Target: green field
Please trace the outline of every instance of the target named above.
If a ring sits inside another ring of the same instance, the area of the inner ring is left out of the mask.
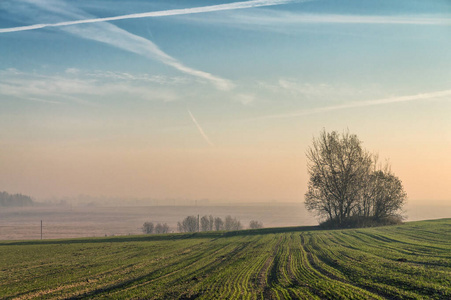
[[[350,299],[451,299],[451,219],[431,221],[413,222],[402,225],[376,228],[323,231],[314,227],[282,228],[230,232],[118,237],[35,241],[10,241],[0,242],[0,299],[56,298],[177,299]]]

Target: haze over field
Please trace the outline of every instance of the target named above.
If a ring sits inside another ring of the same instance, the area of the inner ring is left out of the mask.
[[[382,160],[389,158],[394,172],[403,182],[410,204],[451,206],[451,37],[451,4],[448,0],[350,1],[255,0],[251,1],[116,1],[2,0],[0,6],[0,191],[30,195],[39,199],[69,197],[85,194],[97,197],[150,198],[208,199],[214,202],[302,202],[308,180],[305,151],[323,127],[327,130],[349,130],[359,136],[368,150],[378,152]]]

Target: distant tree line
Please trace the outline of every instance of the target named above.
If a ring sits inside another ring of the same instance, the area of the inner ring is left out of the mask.
[[[219,231],[224,230],[228,231],[235,230],[239,230],[243,229],[241,222],[234,217],[230,216],[226,216],[224,220],[219,217],[214,217],[211,215],[204,215],[199,219],[195,216],[188,216],[182,221],[177,223],[177,230],[180,232],[186,232],[209,231]]]
[[[160,234],[169,233],[169,227],[165,222],[164,224],[158,223],[155,226],[153,222],[145,222],[142,229],[145,234]]]
[[[214,217],[211,215],[205,215],[201,217],[197,216],[188,216],[181,221],[177,222],[177,232],[187,232],[210,231],[227,231],[242,230],[243,227],[240,221],[235,217],[228,215],[223,219],[219,217]],[[143,232],[147,234],[154,234],[169,233],[169,227],[166,223],[162,224],[158,223],[155,227],[152,222],[145,222],[142,228]],[[263,228],[262,222],[251,220],[249,226],[250,229],[254,229]]]
[[[378,155],[371,154],[362,147],[362,143],[357,136],[347,132],[340,134],[335,131],[327,133],[323,130],[318,138],[313,140],[313,146],[307,150],[309,179],[308,190],[305,196],[305,205],[308,210],[316,213],[323,221],[322,225],[329,227],[358,227],[399,223],[402,219],[400,212],[407,198],[401,180],[393,174],[388,163],[384,166],[378,163]]]
[[[20,194],[10,194],[6,192],[0,192],[0,206],[3,207],[17,207],[32,206],[33,204],[33,200],[28,196]]]

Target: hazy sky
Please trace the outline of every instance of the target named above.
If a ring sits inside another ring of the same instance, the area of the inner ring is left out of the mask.
[[[403,182],[411,203],[432,203],[451,204],[451,2],[447,0],[322,0],[314,1],[264,0],[246,1],[136,0],[124,1],[102,0],[1,0],[0,5],[0,190],[39,197],[88,195],[101,196],[208,199],[222,201],[302,201],[308,180],[305,153],[312,140],[322,129],[342,131],[348,129],[359,136],[366,148],[390,160],[394,172]]]

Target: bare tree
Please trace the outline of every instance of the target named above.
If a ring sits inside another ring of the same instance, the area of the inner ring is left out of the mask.
[[[197,232],[198,230],[198,221],[197,217],[193,216],[187,216],[182,222],[178,222],[177,226],[179,232]]]
[[[145,222],[143,225],[142,229],[145,234],[152,234],[154,231],[154,224],[151,222]]]
[[[214,226],[214,219],[212,215],[207,216],[207,214],[200,219],[200,230],[203,231],[212,231]]]
[[[234,230],[240,230],[242,229],[242,225],[241,225],[240,221],[235,218],[232,218],[229,214],[225,219],[224,226],[225,230],[229,230],[227,231]]]
[[[216,217],[214,220],[214,224],[216,232],[217,231],[224,230],[224,224],[223,220],[219,217]]]
[[[305,203],[307,210],[316,212],[322,219],[332,220],[340,226],[344,220],[354,216],[379,218],[391,215],[400,209],[406,198],[406,194],[402,187],[401,181],[388,171],[376,170],[377,157],[371,154],[362,148],[361,142],[356,136],[347,132],[340,134],[334,131],[327,134],[324,129],[318,138],[313,140],[313,146],[307,150],[309,179],[308,190],[305,196]]]
[[[209,215],[208,220],[209,221],[208,225],[208,229],[209,231],[213,231],[214,223],[214,219],[212,215]]]
[[[161,226],[163,227],[162,230],[163,232],[161,233],[169,233],[170,229],[168,225],[166,224],[168,223],[165,223]]]
[[[180,232],[185,232],[183,226],[182,222],[178,221],[180,222],[177,222],[177,231]]]
[[[200,220],[200,225],[201,229],[199,230],[204,231],[208,231],[209,229],[209,225],[210,225],[208,216],[204,215],[206,216],[203,216]]]
[[[168,233],[169,231],[169,227],[165,222],[164,224],[158,223],[155,227],[155,233],[157,234],[161,234]]]
[[[376,219],[380,219],[396,215],[398,211],[406,201],[407,195],[403,188],[401,180],[400,180],[390,172],[376,171],[371,176],[370,187],[372,191],[371,206],[372,216]]]
[[[308,149],[307,156],[309,161],[308,166],[308,170],[310,177],[308,185],[308,190],[305,196],[305,204],[308,210],[315,211],[321,216],[337,220],[340,224],[345,217],[349,217],[352,211],[358,203],[362,191],[364,186],[362,180],[368,174],[372,164],[372,156],[361,147],[361,143],[356,135],[352,135],[347,132],[341,135],[334,131],[327,134],[323,129],[319,138],[313,140],[313,146]]]
[[[249,228],[252,229],[256,229],[263,228],[263,226],[262,222],[260,222],[255,220],[251,220],[249,224]]]
[[[162,232],[162,225],[161,223],[157,223],[157,225],[156,225],[154,230],[156,234],[161,234]]]

